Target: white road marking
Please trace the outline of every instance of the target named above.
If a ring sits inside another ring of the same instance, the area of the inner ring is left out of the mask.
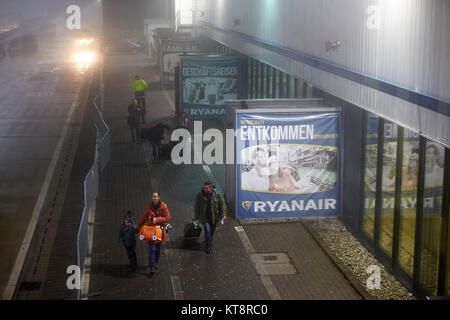
[[[279,294],[270,277],[271,276],[260,276],[261,279],[272,300],[282,300]]]
[[[252,258],[251,254],[256,252],[248,237],[243,227],[241,226],[236,226],[235,229],[250,259],[254,265],[255,269],[264,268],[261,264],[256,263]],[[272,300],[282,300],[279,294],[270,277],[270,276],[261,275],[260,277],[262,282]]]
[[[173,249],[172,251],[169,247],[168,249],[165,242],[162,246],[166,256],[167,257],[169,258],[173,256]],[[167,240],[169,239],[167,234]]]
[[[174,299],[177,300],[184,300],[183,296],[183,292],[181,288],[181,284],[180,280],[178,276],[172,276],[170,277],[173,289]]]
[[[249,255],[255,252],[254,248],[251,243],[242,226],[236,226],[235,229],[246,251]]]
[[[163,92],[171,107],[174,112],[175,110],[175,105],[172,99],[166,90],[163,89]]]

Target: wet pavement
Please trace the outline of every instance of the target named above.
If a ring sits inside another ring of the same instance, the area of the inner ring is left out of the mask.
[[[183,238],[184,224],[192,220],[195,195],[201,190],[204,181],[213,180],[219,190],[225,190],[225,165],[175,165],[170,161],[153,162],[151,155],[151,145],[147,142],[132,146],[129,131],[126,124],[126,107],[132,93],[129,87],[134,75],[138,74],[149,82],[150,90],[147,94],[147,102],[150,106],[149,123],[161,121],[174,124],[170,117],[174,115],[174,89],[159,84],[159,68],[140,55],[125,56],[110,56],[105,61],[105,119],[112,131],[112,159],[103,173],[94,218],[94,232],[88,288],[89,299],[222,300],[311,299],[358,299],[362,298],[313,238],[300,221],[284,223],[242,224],[231,218],[217,228],[212,253],[208,255],[203,251],[203,234],[199,240],[187,240]],[[119,242],[117,234],[126,210],[131,210],[136,221],[140,219],[153,191],[161,192],[161,200],[167,203],[172,218],[168,241],[163,244],[158,272],[150,277],[148,273],[148,246],[139,240],[136,250],[138,258],[138,268],[135,273],[128,270],[128,261],[125,250]],[[217,127],[222,130],[220,121],[204,121],[203,128]]]
[[[60,57],[64,43],[63,39],[56,38],[53,42],[47,44],[53,50],[39,50],[34,55],[3,58],[0,62],[0,219],[0,293],[3,293],[13,274],[19,272],[22,265],[19,252],[25,251],[30,243],[25,237],[32,232],[34,224],[38,224],[37,219],[39,212],[35,212],[38,199],[47,181],[46,176],[51,166],[51,162],[57,150],[58,143],[71,116],[71,111],[76,109],[75,103],[86,97],[82,93],[83,80],[87,78]]]
[[[131,85],[135,75],[139,75],[149,83],[147,125],[163,122],[174,127],[175,100],[173,87],[160,85],[159,67],[142,55],[110,55],[105,57],[104,79],[105,89],[103,117],[111,130],[111,159],[101,175],[99,196],[89,218],[92,235],[82,298],[94,300],[260,300],[341,299],[358,300],[363,298],[307,230],[301,220],[281,223],[277,221],[252,224],[229,217],[223,225],[217,225],[212,254],[204,253],[203,233],[199,240],[188,240],[183,237],[184,225],[192,220],[195,196],[201,189],[204,181],[211,180],[219,191],[225,190],[225,165],[175,165],[170,161],[152,161],[152,150],[148,140],[133,146],[126,120],[128,106],[133,96]],[[61,213],[40,226],[33,252],[39,252],[39,245],[47,239],[43,254],[27,257],[31,261],[41,261],[30,266],[22,277],[26,284],[16,295],[15,299],[77,299],[77,290],[69,290],[66,283],[69,276],[66,271],[68,266],[76,264],[76,236],[83,208],[83,180],[92,164],[95,133],[92,121],[92,109],[88,108],[80,114],[79,143],[67,157],[73,157],[73,165],[67,166],[66,179],[59,182],[65,188],[55,189],[54,203],[60,207]],[[172,218],[168,241],[163,244],[158,271],[150,277],[148,270],[148,245],[138,240],[137,249],[138,268],[134,273],[129,270],[126,252],[118,238],[118,230],[127,211],[131,209],[135,221],[139,220],[154,191],[161,192],[161,200],[167,203]],[[224,131],[223,123],[218,120],[203,121],[203,130],[214,127]],[[89,99],[93,99],[95,88],[91,88]]]

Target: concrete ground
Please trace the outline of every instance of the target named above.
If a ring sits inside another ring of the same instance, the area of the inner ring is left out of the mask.
[[[88,288],[89,299],[223,300],[310,299],[362,299],[360,295],[305,228],[301,222],[240,225],[236,220],[230,218],[217,229],[212,253],[208,256],[203,250],[203,236],[197,241],[184,240],[183,235],[184,224],[192,220],[194,198],[205,180],[212,180],[220,190],[225,190],[225,165],[174,165],[171,161],[155,162],[151,160],[151,146],[147,141],[133,146],[126,122],[126,107],[131,97],[130,83],[136,73],[148,80],[151,89],[147,94],[147,102],[150,106],[148,122],[156,122],[174,114],[174,89],[159,84],[159,68],[148,61],[143,55],[131,56],[111,56],[105,60],[105,119],[112,131],[112,159],[103,173],[95,214],[94,232]],[[158,272],[151,277],[147,276],[148,248],[146,244],[139,241],[136,249],[139,266],[137,272],[128,272],[126,252],[119,242],[117,234],[126,210],[132,210],[135,220],[140,219],[153,191],[160,191],[162,201],[166,202],[171,213],[173,228],[168,235],[168,240],[163,246]],[[207,121],[203,123],[204,129],[221,126],[219,121]]]
[[[42,48],[30,56],[8,57],[0,60],[0,220],[0,293],[4,292],[8,283],[20,270],[22,263],[19,253],[24,251],[29,243],[26,236],[32,232],[33,226],[38,224],[39,212],[35,212],[39,197],[49,181],[45,178],[51,167],[51,161],[58,151],[57,146],[71,115],[71,109],[76,107],[74,104],[83,99],[82,86],[87,76],[80,73],[62,57],[64,39],[57,38],[40,44]]]

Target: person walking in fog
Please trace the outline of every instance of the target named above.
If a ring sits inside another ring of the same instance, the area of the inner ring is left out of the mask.
[[[168,223],[171,219],[170,213],[166,204],[161,201],[160,194],[159,192],[153,192],[152,195],[152,201],[146,205],[144,214],[137,224],[135,228],[139,230],[140,227],[144,225],[151,226],[159,226],[162,230],[162,238],[160,242],[149,242],[149,271],[150,275],[156,272],[157,268],[157,264],[159,260],[161,248],[161,244],[167,241],[167,230]]]
[[[170,127],[161,123],[159,123],[150,129],[149,135],[148,133],[148,138],[150,141],[152,147],[152,151],[153,159],[156,160],[161,160],[162,154],[162,147],[161,140],[165,139],[167,134],[169,133]]]
[[[140,107],[139,107],[137,99],[133,99],[133,100],[132,104],[128,106],[128,114],[127,122],[130,128],[131,135],[133,144],[136,144],[140,142],[140,124],[141,114],[142,112]]]
[[[227,216],[227,207],[223,195],[217,191],[212,183],[208,181],[206,181],[201,191],[197,195],[195,202],[194,217],[193,221],[199,221],[203,226],[205,234],[205,252],[209,255],[212,249],[213,237],[217,223],[225,220]]]
[[[131,218],[128,216],[126,216],[123,223],[120,228],[119,233],[119,242],[123,242],[122,243],[126,250],[129,261],[129,267],[131,270],[135,270],[137,266],[137,260],[135,250],[136,242],[136,238],[135,238],[137,231],[132,222]]]
[[[148,86],[145,80],[141,79],[138,75],[135,75],[135,80],[132,85],[132,89],[134,90],[134,96],[138,101],[141,108],[141,112],[142,122],[145,123],[145,116],[147,112],[145,97],[145,92],[148,88]]]

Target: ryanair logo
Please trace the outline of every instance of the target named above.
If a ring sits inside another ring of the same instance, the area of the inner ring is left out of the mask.
[[[286,211],[293,212],[297,211],[320,210],[336,210],[337,200],[332,198],[330,199],[311,199],[303,200],[281,201],[242,201],[241,206],[248,212],[253,205],[252,212],[256,213],[259,212],[282,212]]]
[[[242,201],[241,206],[242,204],[242,206],[246,211],[250,211],[249,210],[252,204],[252,201]]]

